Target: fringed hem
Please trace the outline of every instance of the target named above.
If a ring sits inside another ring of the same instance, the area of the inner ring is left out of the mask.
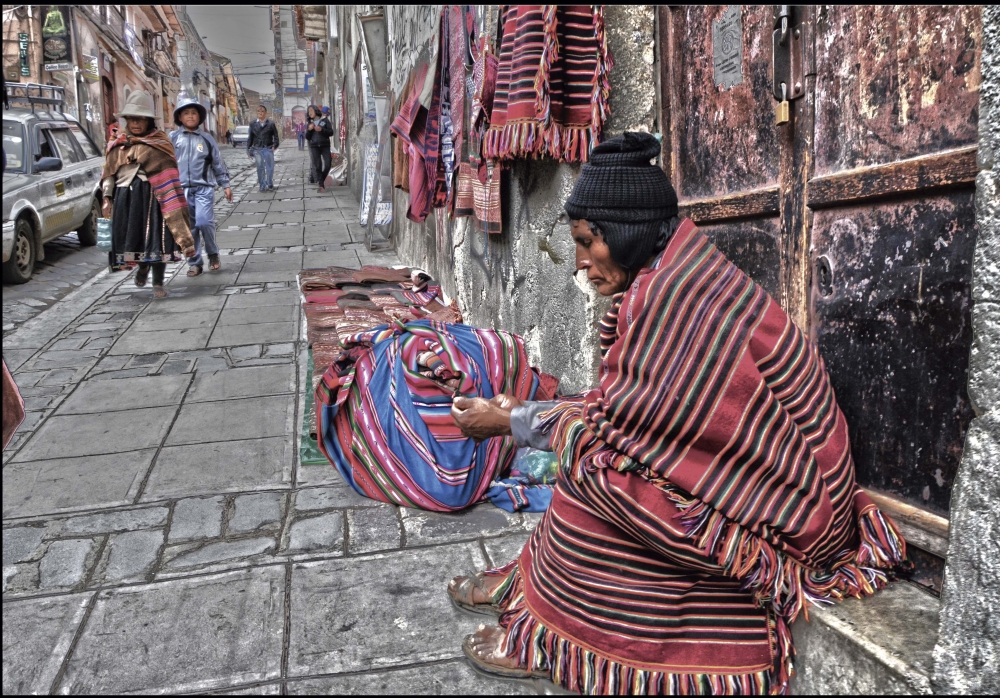
[[[520,667],[533,671],[547,671],[554,683],[568,690],[588,695],[765,695],[784,692],[787,676],[776,678],[772,669],[739,674],[674,673],[641,669],[609,659],[559,636],[532,616],[525,603],[522,578],[516,567],[508,572],[503,595],[494,594],[494,600],[503,612],[501,623],[507,630],[501,650],[507,657],[517,657]],[[791,642],[783,645],[790,650]]]
[[[552,65],[557,60],[559,48],[556,13],[556,5],[543,6],[543,50],[540,67],[534,82],[534,88],[537,94],[535,108],[540,123],[545,127],[549,125],[551,117],[551,106],[549,85]]]
[[[593,132],[592,143],[596,144],[600,142],[602,127],[606,120],[610,115],[609,97],[611,89],[609,76],[613,66],[613,58],[609,52],[607,45],[604,18],[604,9],[602,5],[594,5],[593,10],[593,16],[595,31],[595,35],[598,45],[598,65],[595,77],[592,95],[592,108],[591,121]]]
[[[599,131],[590,126],[573,126],[552,122],[547,126],[534,120],[507,123],[503,128],[491,128],[486,134],[483,141],[483,156],[488,159],[503,161],[522,157],[539,158],[545,156],[550,156],[562,162],[588,162],[591,148],[599,142]]]
[[[885,587],[889,580],[891,568],[903,564],[906,554],[905,541],[891,520],[873,505],[859,514],[857,523],[861,542],[857,550],[845,550],[825,570],[814,570],[791,558],[737,523],[731,521],[700,500],[686,496],[664,481],[653,481],[682,512],[682,521],[687,528],[687,533],[701,549],[715,556],[727,575],[743,581],[743,588],[752,594],[759,606],[771,609],[784,623],[792,624],[801,611],[808,621],[807,601],[816,605],[833,603],[848,597],[860,598],[871,595]]]

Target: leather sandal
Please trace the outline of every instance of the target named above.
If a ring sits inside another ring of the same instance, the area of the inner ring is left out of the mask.
[[[472,599],[473,589],[478,588],[486,595],[491,596],[482,585],[482,574],[461,577],[461,581],[454,589],[454,593],[450,585],[447,590],[452,602],[458,608],[479,615],[489,615],[495,617],[500,615],[499,609],[491,603],[472,603],[460,599]]]
[[[195,277],[201,275],[203,272],[203,265],[191,265],[188,270],[186,274],[189,277]]]
[[[209,264],[209,271],[218,271],[221,267],[221,263],[219,254],[208,254]]]
[[[168,297],[168,294],[163,285],[158,285],[154,284],[152,288],[153,288],[153,295],[154,299],[162,299]]]
[[[546,671],[515,668],[494,664],[485,659],[480,658],[473,649],[472,644],[475,634],[469,634],[463,641],[462,645],[463,653],[475,669],[485,674],[508,679],[530,679],[534,678],[549,679],[551,674]]]
[[[135,286],[140,288],[145,287],[148,279],[150,269],[149,265],[144,267],[139,267],[136,271],[134,279]]]

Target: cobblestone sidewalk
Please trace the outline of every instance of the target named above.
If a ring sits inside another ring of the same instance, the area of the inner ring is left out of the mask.
[[[298,457],[298,433],[308,381],[295,274],[303,267],[397,263],[394,253],[369,255],[361,242],[357,202],[345,187],[321,195],[305,183],[305,154],[287,146],[278,151],[275,192],[257,193],[249,177],[240,182],[240,201],[220,224],[222,271],[188,279],[181,265],[172,266],[168,300],[152,301],[150,288],[135,289],[130,275],[106,274],[76,290],[4,338],[4,356],[25,399],[28,416],[3,457],[3,693],[239,692],[244,693],[532,693],[540,688],[531,682],[499,682],[473,672],[462,658],[461,639],[483,620],[452,607],[444,589],[451,576],[507,561],[518,552],[537,519],[483,505],[457,515],[439,515],[380,504],[353,494],[330,465],[302,466]]]

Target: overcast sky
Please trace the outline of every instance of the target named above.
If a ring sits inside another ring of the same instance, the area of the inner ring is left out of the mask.
[[[275,70],[268,62],[274,58],[274,36],[269,28],[270,6],[210,5],[187,5],[188,14],[199,30],[205,44],[211,51],[230,58],[243,87],[265,93],[273,92],[275,86],[270,82]]]

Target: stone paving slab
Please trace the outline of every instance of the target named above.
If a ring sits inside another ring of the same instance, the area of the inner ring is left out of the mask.
[[[219,310],[206,310],[204,311],[149,313],[145,313],[130,326],[130,332],[139,332],[194,329],[204,328],[211,329],[219,318]]]
[[[124,446],[137,450],[159,446],[163,439],[177,410],[176,406],[132,410],[126,413],[109,413],[51,417],[35,434],[24,449],[22,449],[12,461],[19,462],[120,452]]]
[[[99,592],[91,616],[69,660],[60,691],[74,693],[151,692],[164,693],[192,692],[280,678],[284,620],[285,569],[279,565],[216,575]]]
[[[238,368],[210,373],[199,373],[196,377],[185,402],[205,402],[237,398],[269,396],[294,393],[296,388],[294,365],[281,365]]]
[[[282,436],[273,438],[198,444],[187,446],[163,447],[152,470],[141,501],[154,501],[181,496],[192,496],[291,487],[294,446],[292,436]]]
[[[464,660],[452,660],[447,662],[409,668],[367,673],[361,676],[337,676],[285,681],[286,694],[292,695],[529,695],[538,693],[532,681],[511,681],[489,678],[471,668]]]
[[[359,559],[340,559],[293,565],[291,588],[291,632],[289,640],[288,677],[313,674],[355,672],[459,657],[461,638],[473,631],[481,620],[460,611],[451,604],[444,588],[456,570],[483,569],[486,563],[478,546],[473,543],[395,552]]]
[[[140,485],[156,452],[154,448],[138,451],[60,459],[9,463],[3,467],[3,519],[54,514],[82,509],[120,506],[131,504],[139,492]]]
[[[180,404],[191,380],[191,375],[136,377],[125,380],[87,381],[74,391],[56,410],[55,415],[103,413],[111,408],[116,411],[130,410]]]
[[[220,347],[240,345],[281,342],[298,339],[299,322],[293,321],[253,324],[219,325],[215,327],[208,343],[208,347]]]
[[[245,308],[226,308],[218,318],[218,325],[222,326],[297,321],[298,311],[297,306],[289,305],[271,305]]]
[[[45,694],[49,693],[93,594],[71,595],[9,602],[3,604],[3,695]]]
[[[290,425],[295,407],[294,398],[287,396],[245,398],[213,402],[185,404],[181,409],[166,441],[169,446],[196,443],[210,443],[222,440],[231,441],[281,436],[291,432]]]
[[[125,333],[111,348],[109,355],[134,354],[142,354],[157,351],[184,351],[206,348],[212,329],[208,328],[195,328],[143,331],[131,330]]]

